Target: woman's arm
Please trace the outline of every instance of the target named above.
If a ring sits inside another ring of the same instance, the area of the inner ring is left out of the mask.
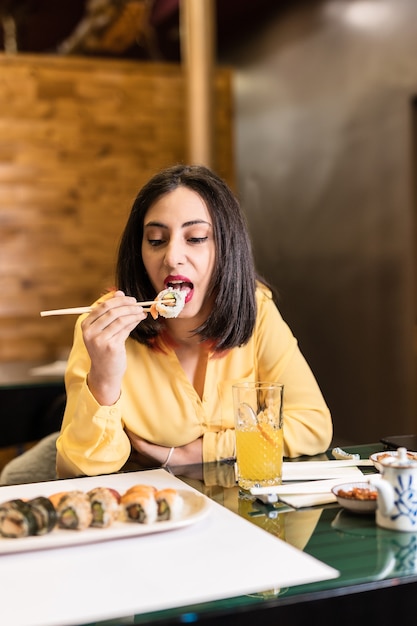
[[[164,465],[169,456],[169,465],[184,465],[201,463],[203,459],[203,446],[201,437],[198,439],[186,445],[175,447],[170,455],[171,448],[155,444],[147,441],[139,437],[130,431],[126,429],[127,436],[128,436],[132,446],[137,452],[138,461],[145,466]]]
[[[136,303],[134,298],[125,296],[122,291],[117,291],[112,298],[108,299],[94,307],[92,312],[84,318],[81,324],[84,342],[91,361],[90,370],[88,374],[88,387],[99,404],[108,406],[114,404],[120,396],[122,378],[126,369],[126,352],[125,343],[130,333],[147,315]]]
[[[130,443],[125,433],[122,417],[121,382],[126,366],[126,353],[125,342],[132,328],[146,317],[142,308],[135,304],[134,298],[129,298],[117,291],[113,296],[98,303],[87,317],[81,318],[76,323],[73,347],[69,358],[65,380],[67,396],[67,403],[60,435],[57,442],[57,468],[59,477],[84,474],[93,475],[118,471],[126,461],[130,452]]]

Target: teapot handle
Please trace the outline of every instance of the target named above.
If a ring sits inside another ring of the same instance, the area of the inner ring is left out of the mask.
[[[370,476],[369,483],[375,486],[378,492],[377,507],[379,511],[382,516],[389,516],[394,506],[394,489],[388,481],[383,479],[381,475]]]

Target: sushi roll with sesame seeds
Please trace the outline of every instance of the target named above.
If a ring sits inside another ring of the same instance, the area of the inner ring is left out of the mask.
[[[59,528],[74,530],[82,530],[89,527],[93,520],[90,498],[85,492],[75,490],[63,494],[58,500],[56,507]]]
[[[89,491],[87,495],[89,496],[91,505],[92,515],[92,519],[91,526],[104,528],[109,526],[118,519],[120,508],[120,494],[112,489],[104,487],[96,487]]]

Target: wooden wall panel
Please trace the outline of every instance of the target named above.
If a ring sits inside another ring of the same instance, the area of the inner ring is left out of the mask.
[[[154,172],[165,166],[184,161],[186,157],[185,86],[181,67],[177,65],[47,56],[4,56],[0,57],[0,361],[53,359],[71,345],[74,317],[39,318],[39,310],[88,304],[113,283],[113,272],[118,241],[133,200],[139,188]],[[223,68],[215,72],[215,140],[214,169],[234,187],[231,81],[230,70]]]

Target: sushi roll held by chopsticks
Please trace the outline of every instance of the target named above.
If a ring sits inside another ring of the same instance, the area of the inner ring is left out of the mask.
[[[184,308],[186,293],[182,290],[170,288],[161,291],[157,296],[154,304],[151,305],[150,312],[153,318],[157,319],[158,315],[167,318],[176,318]]]

